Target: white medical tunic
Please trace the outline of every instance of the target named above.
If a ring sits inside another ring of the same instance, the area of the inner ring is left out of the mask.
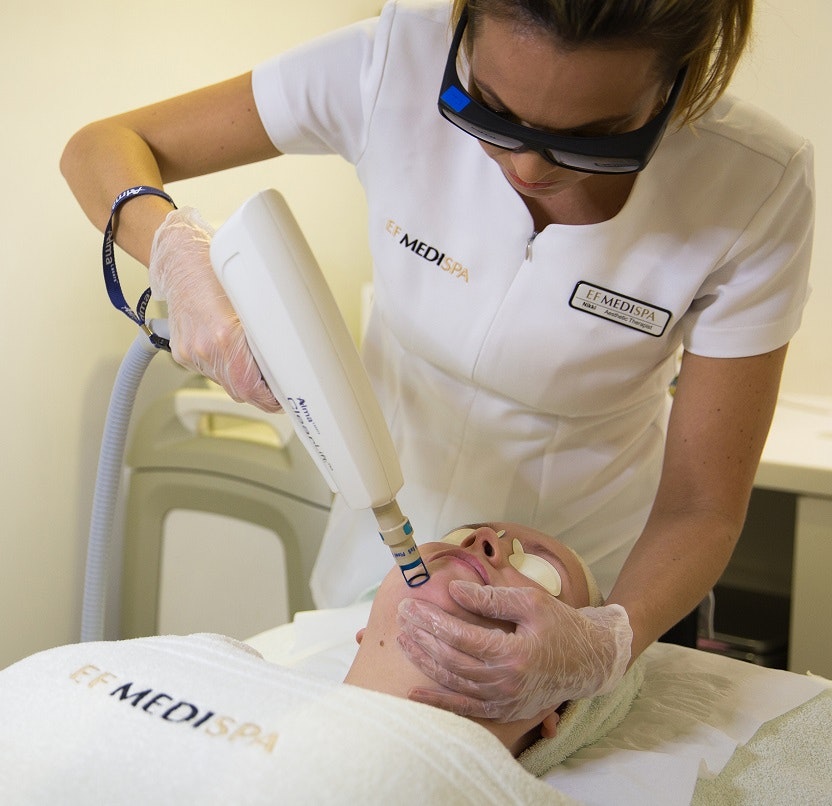
[[[786,344],[798,327],[806,298],[813,215],[811,145],[750,105],[726,96],[697,124],[667,134],[649,165],[638,177],[625,207],[610,221],[580,226],[554,224],[535,234],[529,210],[478,142],[440,117],[436,104],[451,35],[448,2],[394,2],[377,19],[354,25],[269,61],[254,70],[253,85],[258,111],[275,146],[285,153],[338,153],[354,164],[367,196],[376,299],[363,354],[399,452],[405,483],[398,499],[421,540],[434,539],[456,525],[472,521],[511,520],[534,526],[567,542],[587,560],[607,594],[649,514],[660,474],[672,379],[680,346],[703,357],[740,357],[764,353]],[[370,513],[351,513],[337,501],[312,582],[319,607],[344,605],[383,576],[391,561]]]

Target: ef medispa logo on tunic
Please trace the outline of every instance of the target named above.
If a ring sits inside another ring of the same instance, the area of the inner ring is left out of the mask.
[[[670,311],[586,282],[578,282],[568,303],[572,308],[645,333],[658,338],[663,335],[672,316]]]
[[[411,251],[415,255],[430,263],[435,264],[447,274],[461,279],[469,283],[469,271],[464,265],[448,255],[442,250],[430,244],[415,236],[409,234],[393,220],[386,220],[385,229],[387,233],[395,238],[400,245]]]

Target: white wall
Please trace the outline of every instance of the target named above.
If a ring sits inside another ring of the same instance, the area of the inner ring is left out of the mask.
[[[240,73],[280,49],[317,32],[376,12],[382,0],[315,0],[302,6],[292,0],[243,0],[235,4],[152,0],[131,4],[86,0],[49,5],[6,0],[0,26],[0,92],[5,112],[0,130],[2,273],[0,292],[5,347],[3,378],[0,507],[0,667],[38,649],[77,640],[86,537],[101,430],[115,371],[135,332],[128,320],[109,307],[100,270],[100,238],[77,208],[57,169],[60,153],[69,135],[88,121]],[[832,277],[826,269],[832,252],[829,191],[832,185],[828,107],[822,83],[830,62],[825,42],[832,31],[832,6],[825,0],[759,0],[759,38],[736,86],[814,140],[817,148],[818,216],[813,298],[789,359],[785,381],[787,391],[832,394],[832,364],[827,307],[832,301]],[[248,195],[272,184],[284,190],[330,280],[354,332],[358,326],[356,275],[367,278],[369,259],[364,241],[365,209],[352,170],[333,159],[289,159],[171,186],[175,198],[199,206],[212,220],[221,221]],[[149,399],[183,380],[182,372],[161,356],[154,361],[142,389],[139,410]],[[123,257],[119,264],[131,302],[143,288],[144,270]]]

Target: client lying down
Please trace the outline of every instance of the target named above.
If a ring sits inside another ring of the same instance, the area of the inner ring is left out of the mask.
[[[250,647],[219,635],[171,636],[66,646],[39,653],[0,671],[0,802],[52,803],[57,802],[181,803],[184,798],[236,803],[369,801],[506,803],[570,803],[569,799],[527,773],[512,756],[537,776],[582,746],[597,740],[624,718],[641,682],[637,663],[615,691],[601,697],[569,703],[531,719],[511,723],[475,722],[404,698],[413,686],[434,685],[406,659],[398,644],[397,609],[400,599],[417,595],[451,610],[455,607],[447,588],[454,578],[507,587],[535,586],[575,608],[600,603],[599,591],[582,561],[561,543],[531,529],[506,523],[456,530],[443,541],[419,547],[432,575],[429,584],[410,590],[394,568],[382,582],[372,604],[367,627],[359,632],[360,647],[342,686],[266,662]]]
[[[603,598],[589,569],[574,552],[561,542],[529,527],[509,523],[464,526],[451,532],[438,543],[424,544],[419,548],[431,574],[431,584],[408,589],[394,571],[388,573],[375,596],[367,627],[358,634],[359,651],[345,679],[346,683],[405,697],[410,689],[420,686],[435,687],[436,683],[422,674],[398,648],[396,618],[399,602],[405,598],[426,600],[463,619],[489,627],[500,626],[508,632],[514,624],[488,621],[460,608],[448,592],[449,582],[459,579],[500,587],[539,587],[548,594],[575,608],[603,605]],[[567,703],[558,708],[543,712],[532,719],[501,723],[490,720],[476,720],[497,737],[516,756],[538,740],[556,737],[561,714]],[[633,681],[639,679],[637,670],[616,696],[603,702],[620,701],[624,691],[634,692]],[[537,768],[530,752],[525,761]],[[549,743],[547,752],[554,753],[555,743]],[[542,745],[534,755],[546,755]],[[544,770],[552,766],[544,761]]]

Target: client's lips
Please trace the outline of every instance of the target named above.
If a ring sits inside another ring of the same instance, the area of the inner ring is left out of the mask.
[[[458,548],[450,548],[432,555],[430,562],[433,562],[439,559],[447,557],[461,561],[473,569],[478,576],[482,579],[484,584],[489,585],[490,581],[487,571],[478,558],[468,552]]]

